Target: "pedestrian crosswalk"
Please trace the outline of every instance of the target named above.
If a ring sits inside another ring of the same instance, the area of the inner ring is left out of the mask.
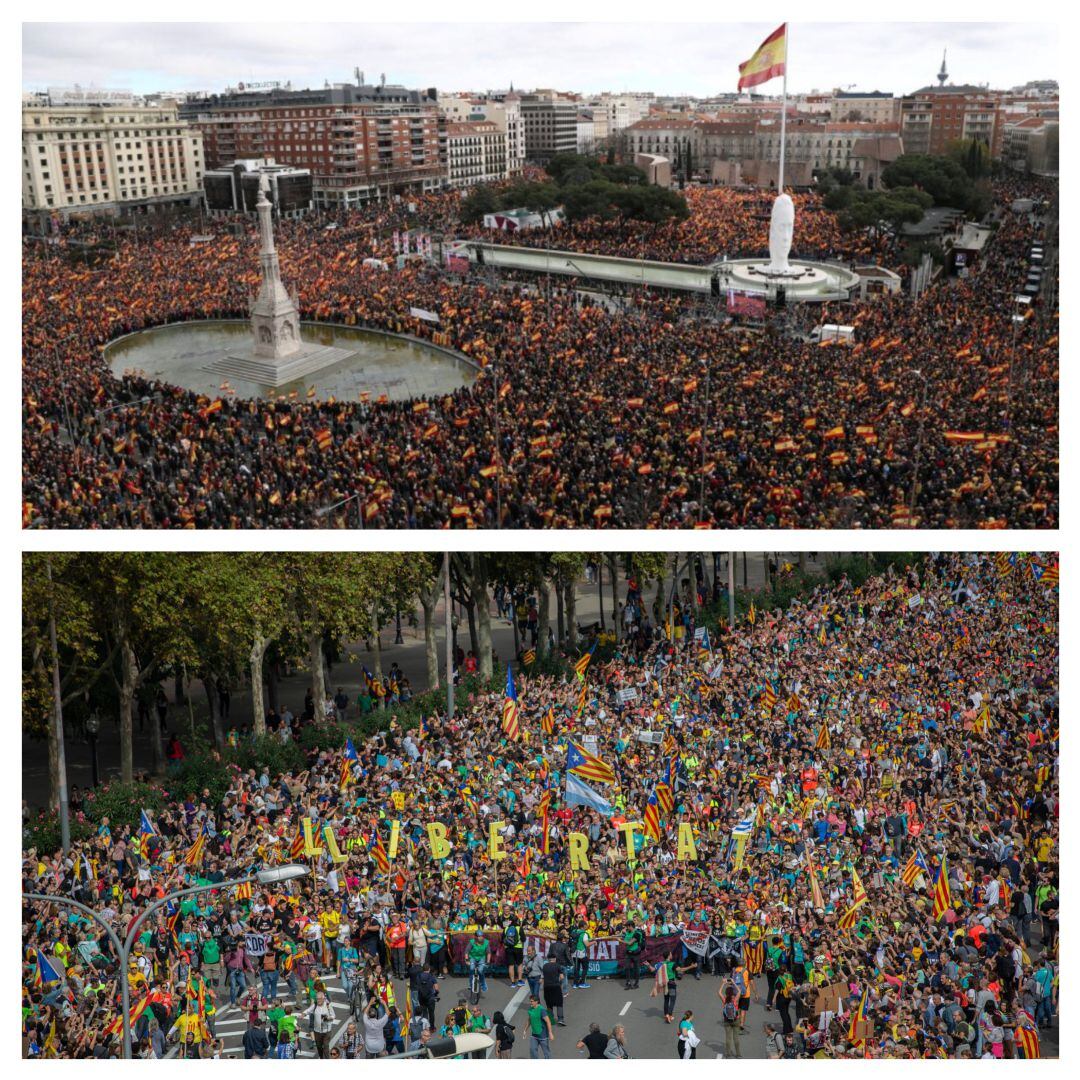
[[[214,1026],[215,1036],[222,1041],[222,1058],[244,1058],[243,1038],[248,1026],[246,1010],[227,1004],[227,995],[222,988],[218,996],[225,999],[226,1003],[218,1009]],[[349,1005],[344,988],[338,975],[325,974],[321,976],[336,1014],[335,1028],[331,1043],[331,1047],[339,1040],[345,1029],[350,1018]],[[301,1021],[298,1025],[300,1049],[297,1056],[301,1058],[316,1058],[314,1038],[307,1029],[307,1022]],[[283,1001],[287,1000],[288,990],[282,983]],[[176,1056],[174,1047],[168,1056]]]

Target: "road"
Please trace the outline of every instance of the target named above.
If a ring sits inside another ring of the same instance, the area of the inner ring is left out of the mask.
[[[625,990],[621,978],[593,978],[588,989],[569,991],[565,1004],[566,1027],[555,1026],[550,1051],[553,1059],[579,1059],[587,1055],[575,1047],[595,1021],[606,1034],[617,1024],[625,1026],[627,1046],[632,1057],[644,1059],[673,1059],[677,1057],[677,1024],[687,1009],[693,1009],[696,1032],[702,1040],[697,1052],[698,1059],[716,1059],[724,1056],[724,1036],[717,993],[722,980],[715,976],[684,976],[678,983],[674,1025],[664,1024],[661,999],[650,998],[651,978],[644,972],[638,990]],[[505,979],[489,975],[487,992],[480,1003],[488,1017],[501,1010],[517,1033],[511,1057],[519,1060],[529,1057],[528,1025],[525,1014],[528,1007],[528,987],[514,989]],[[779,1012],[764,1008],[765,977],[757,976],[754,985],[744,1031],[740,1039],[741,1058],[764,1059],[764,1024],[771,1023],[780,1029]],[[246,1026],[246,1013],[226,1005],[219,1007],[216,1034],[224,1040],[226,1057],[242,1057],[242,1039]],[[440,996],[435,1018],[440,1025],[450,1010],[466,996],[468,985],[466,978],[452,977],[440,981]],[[331,1045],[340,1039],[350,1018],[343,989],[338,978],[323,976],[339,1018]],[[1048,1059],[1059,1056],[1059,1027],[1055,1025],[1040,1032],[1042,1055]],[[313,1040],[304,1030],[301,1035],[301,1057],[315,1057]],[[405,982],[394,979],[395,992],[399,1005],[404,1000]]]

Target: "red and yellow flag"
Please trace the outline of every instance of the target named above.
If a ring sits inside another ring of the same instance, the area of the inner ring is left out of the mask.
[[[762,84],[776,77],[784,75],[786,71],[786,22],[768,36],[749,60],[739,65],[739,73],[738,90]]]

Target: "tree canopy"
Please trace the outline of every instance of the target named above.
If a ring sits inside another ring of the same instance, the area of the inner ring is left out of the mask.
[[[486,214],[521,207],[544,216],[561,204],[567,220],[574,221],[592,218],[603,220],[621,219],[660,223],[670,219],[683,220],[689,212],[684,198],[677,193],[648,183],[644,173],[632,165],[612,163],[578,154],[555,155],[546,167],[548,181],[517,182],[507,185],[478,185],[463,199],[459,215],[464,224],[478,224]]]

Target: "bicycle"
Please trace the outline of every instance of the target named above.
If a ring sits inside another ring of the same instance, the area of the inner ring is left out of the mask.
[[[357,976],[351,983],[348,1002],[350,1013],[354,1020],[359,1022],[363,1020],[363,1015],[367,1007],[369,1000],[367,989],[361,977]]]
[[[483,979],[483,965],[473,960],[470,964],[469,998],[470,1004],[474,1005],[478,1004],[482,995],[481,987]]]

